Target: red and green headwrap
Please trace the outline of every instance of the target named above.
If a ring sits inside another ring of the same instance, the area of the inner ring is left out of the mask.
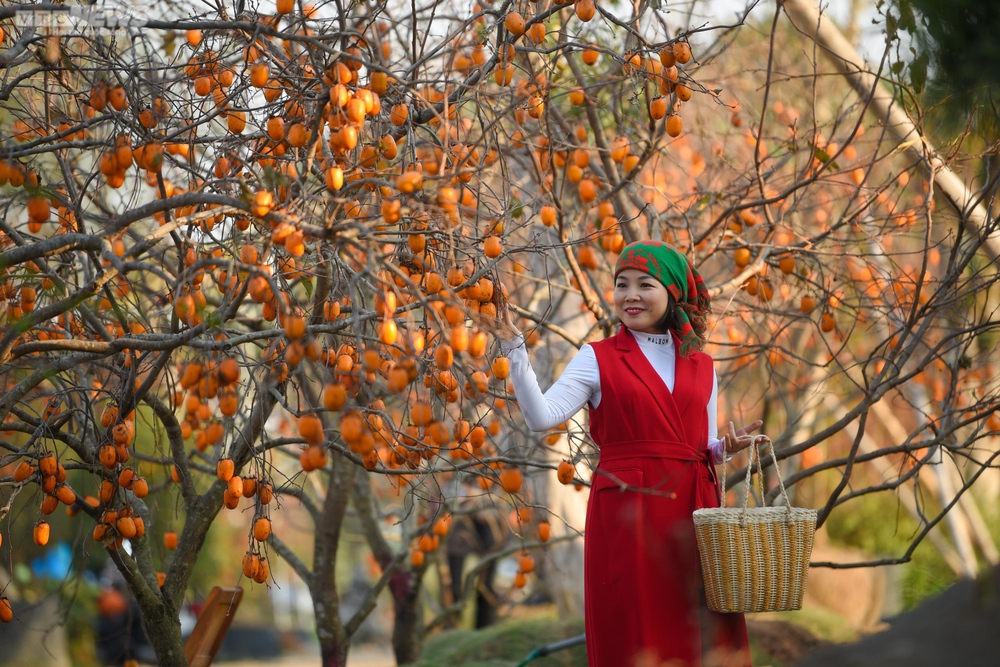
[[[676,332],[681,339],[680,352],[685,357],[691,349],[699,350],[704,346],[707,321],[711,308],[711,298],[703,280],[685,255],[666,243],[658,241],[638,241],[627,246],[620,254],[615,269],[615,278],[623,270],[636,269],[652,276],[665,286],[676,304],[680,330]]]

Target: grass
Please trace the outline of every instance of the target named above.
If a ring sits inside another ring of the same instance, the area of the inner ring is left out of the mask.
[[[501,622],[483,630],[452,630],[436,634],[428,640],[420,662],[413,667],[515,667],[532,651],[541,646],[582,634],[584,630],[582,619],[564,621],[553,619],[548,613],[534,617],[513,619]],[[587,667],[586,648],[581,645],[531,662],[531,667]]]
[[[584,630],[582,618],[567,621],[555,619],[552,607],[525,617],[509,619],[483,630],[451,630],[438,633],[428,639],[420,661],[410,667],[515,667],[532,651],[542,646],[582,634]],[[756,615],[754,619],[790,622],[804,628],[818,637],[835,642],[853,641],[858,636],[836,615],[816,609],[805,609],[798,612]],[[529,667],[588,667],[585,647],[581,645],[531,662]],[[751,633],[750,642],[753,664],[783,667],[782,663],[776,660],[756,642]]]

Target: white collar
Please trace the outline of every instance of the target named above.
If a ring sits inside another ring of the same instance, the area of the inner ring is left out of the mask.
[[[658,346],[663,346],[672,351],[672,344],[673,340],[672,335],[668,332],[664,334],[654,334],[639,332],[629,329],[629,330],[638,342],[643,345]]]

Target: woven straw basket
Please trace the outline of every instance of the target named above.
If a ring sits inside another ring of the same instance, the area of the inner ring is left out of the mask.
[[[767,438],[758,436],[753,439],[747,472],[745,497],[742,509],[725,507],[725,477],[722,475],[722,507],[699,509],[693,513],[708,608],[717,612],[761,612],[799,610],[802,606],[817,517],[817,510],[790,507],[780,471],[777,476],[784,501],[784,507],[747,507],[754,460],[760,462],[759,441]],[[760,498],[765,496],[758,476]]]

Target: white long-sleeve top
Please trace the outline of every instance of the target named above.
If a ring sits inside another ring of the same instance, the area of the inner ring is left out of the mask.
[[[501,348],[511,361],[511,377],[518,402],[528,428],[534,431],[549,430],[567,421],[588,403],[596,408],[601,402],[600,372],[595,353],[590,344],[584,345],[569,363],[555,383],[543,395],[529,360],[521,335],[511,341],[501,340]],[[676,352],[672,335],[657,335],[631,331],[641,350],[670,391],[674,390]],[[722,463],[725,459],[724,440],[717,438],[717,377],[713,372],[713,388],[707,407],[708,427],[709,431],[706,445],[711,452],[716,463]]]

